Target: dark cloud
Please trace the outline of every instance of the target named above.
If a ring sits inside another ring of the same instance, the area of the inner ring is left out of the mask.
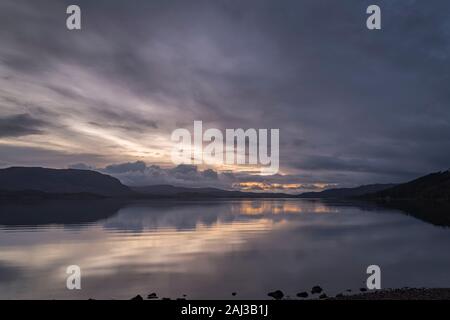
[[[17,137],[35,134],[42,134],[42,129],[46,124],[44,121],[34,118],[28,114],[18,114],[16,115],[12,115],[0,118],[0,138],[5,137]]]
[[[202,172],[202,174],[205,178],[213,180],[217,180],[218,179],[218,175],[217,172],[211,169],[207,169]]]
[[[335,184],[323,182],[317,185],[317,176],[313,177],[293,175],[286,175],[258,176],[242,172],[238,173],[224,172],[218,172],[212,169],[200,169],[194,165],[180,165],[170,168],[165,168],[154,165],[148,165],[140,160],[136,162],[122,163],[108,165],[104,167],[97,167],[82,163],[70,165],[69,168],[85,170],[93,170],[108,174],[117,178],[127,185],[134,186],[139,186],[167,184],[176,186],[191,187],[213,187],[231,190],[264,191],[294,193],[322,190],[329,187],[335,187]],[[298,181],[303,181],[304,183],[298,185]]]
[[[298,165],[299,169],[308,170],[324,170],[328,171],[355,172],[376,173],[387,174],[411,174],[409,175],[418,174],[418,172],[411,172],[403,168],[392,167],[390,163],[383,163],[383,160],[377,161],[377,159],[368,158],[364,159],[358,158],[344,158],[337,156],[334,157],[330,156],[310,156],[301,160]]]
[[[346,184],[403,181],[424,173],[448,168],[450,161],[450,94],[448,88],[450,69],[450,4],[447,0],[425,1],[376,1],[382,9],[382,31],[370,31],[365,28],[366,8],[372,1],[290,0],[283,1],[255,0],[242,1],[216,0],[134,1],[132,5],[125,1],[78,1],[83,13],[83,30],[69,33],[64,26],[66,1],[22,1],[3,0],[0,5],[0,63],[4,76],[1,80],[1,96],[19,100],[14,102],[3,100],[9,112],[25,101],[37,103],[46,95],[54,97],[45,111],[66,115],[76,123],[88,124],[98,130],[118,130],[122,138],[131,137],[143,142],[154,131],[165,137],[180,124],[191,125],[193,120],[203,120],[206,125],[219,128],[281,128],[280,165],[290,180],[296,177],[306,183],[320,182]],[[165,175],[184,181],[194,181],[200,176],[215,181],[213,172],[201,172],[196,168],[176,168],[172,171],[146,165],[145,174],[156,180]],[[8,137],[40,132],[42,125],[34,123],[17,130]],[[23,97],[17,93],[23,84],[34,83],[40,87],[35,96],[30,93]],[[134,171],[136,182],[141,171]],[[0,116],[5,117],[8,113],[0,111]]]
[[[148,129],[158,129],[158,124],[156,120],[148,119],[148,116],[145,116],[131,112],[120,106],[116,106],[110,103],[103,101],[97,97],[86,97],[79,94],[71,88],[65,88],[63,87],[50,85],[49,88],[60,96],[66,99],[69,98],[76,101],[81,102],[91,107],[90,108],[91,117],[97,121],[90,121],[89,124],[99,127],[113,127],[128,131],[138,131],[142,132]]]
[[[230,175],[223,176],[211,169],[199,170],[197,166],[191,165],[181,165],[171,168],[164,168],[154,165],[147,166],[143,161],[138,161],[131,163],[125,163],[109,165],[104,168],[97,168],[96,170],[115,176],[127,185],[139,186],[148,185],[167,184],[192,187],[201,186],[211,186],[220,187],[228,189],[232,188],[233,179]],[[83,167],[90,167],[89,165],[83,164]]]
[[[6,264],[2,262],[1,264],[0,262],[0,284],[7,284],[12,283],[17,279],[18,279],[24,276],[23,275],[22,270],[13,266]]]
[[[141,161],[136,161],[138,162],[130,163],[126,163],[113,165],[109,165],[105,167],[104,171],[107,173],[117,174],[131,172],[142,172],[146,169],[146,165],[145,163]]]
[[[0,163],[2,167],[15,166],[38,166],[58,168],[66,167],[66,165],[60,165],[66,163],[100,163],[105,162],[105,158],[101,155],[97,154],[71,152],[71,153],[55,150],[50,150],[43,145],[41,148],[35,147],[0,145]]]

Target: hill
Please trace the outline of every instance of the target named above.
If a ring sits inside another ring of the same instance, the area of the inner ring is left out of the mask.
[[[174,195],[182,193],[217,193],[226,192],[228,191],[215,188],[197,188],[181,187],[169,185],[151,185],[147,186],[129,187],[135,192],[143,194],[160,195]]]
[[[450,171],[446,171],[442,172],[438,172],[426,175],[406,183],[400,184],[394,187],[368,195],[369,198],[390,199],[437,200],[450,200]]]
[[[303,198],[325,198],[329,199],[336,198],[347,198],[356,197],[381,191],[392,187],[396,184],[373,184],[371,185],[365,185],[357,187],[351,188],[339,188],[329,189],[319,192],[309,192],[298,195],[298,197]]]
[[[96,171],[72,169],[52,169],[37,167],[12,167],[0,170],[0,200],[43,199],[90,199],[98,197],[122,197],[142,199],[175,198],[181,198],[185,199],[192,198],[281,198],[294,196],[280,193],[257,193],[223,190],[215,188],[197,188],[179,187],[168,185],[153,185],[141,187],[129,187],[123,184],[116,178]]]
[[[91,194],[105,196],[122,196],[129,195],[133,193],[130,188],[124,185],[117,179],[112,177],[95,171],[71,169],[50,169],[38,167],[10,167],[12,168],[0,169],[0,191],[6,194],[30,193],[63,194]]]
[[[295,196],[282,193],[257,193],[251,192],[231,191],[214,188],[197,188],[181,187],[169,185],[150,185],[152,186],[134,187],[130,187],[134,192],[139,193],[141,197],[166,198],[291,198]]]

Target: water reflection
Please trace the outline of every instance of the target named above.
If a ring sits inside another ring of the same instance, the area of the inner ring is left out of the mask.
[[[271,201],[265,201],[245,200],[233,204],[232,211],[236,214],[255,215],[294,214],[298,214],[303,212],[316,213],[323,213],[338,212],[338,208],[330,206],[327,206],[323,203],[319,201],[305,201],[300,206],[298,201],[275,200]]]
[[[0,225],[9,226],[39,226],[51,224],[72,225],[92,223],[102,219],[105,219],[113,215],[124,205],[124,201],[114,200],[86,200],[82,201],[76,200],[45,200],[41,201],[7,202],[0,202]]]
[[[126,298],[155,291],[161,296],[178,297],[185,293],[190,298],[231,298],[230,293],[237,290],[237,298],[266,298],[266,292],[280,288],[292,295],[299,291],[320,283],[331,294],[347,288],[359,288],[365,281],[365,268],[372,263],[382,266],[384,286],[449,286],[450,255],[445,254],[450,244],[450,233],[447,229],[435,227],[403,214],[398,210],[341,203],[329,203],[305,200],[238,200],[234,201],[162,201],[123,203],[103,201],[80,204],[70,203],[45,203],[29,205],[1,205],[0,225],[0,298]],[[65,266],[79,264],[83,275],[81,292],[65,290]],[[30,232],[30,225],[39,227]]]

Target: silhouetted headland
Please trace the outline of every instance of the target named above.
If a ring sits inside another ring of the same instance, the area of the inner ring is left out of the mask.
[[[373,193],[388,189],[393,187],[397,184],[372,184],[370,185],[365,185],[352,188],[338,188],[328,189],[323,191],[317,192],[308,192],[298,195],[298,197],[303,198],[311,198],[330,199],[334,199],[351,198]]]
[[[446,201],[450,200],[450,171],[445,171],[443,172],[438,172],[426,175],[406,183],[400,184],[390,188],[366,195],[365,197],[369,199],[384,199],[388,200],[392,199],[401,200],[444,200]]]
[[[52,169],[36,167],[12,167],[4,169],[0,169],[0,188],[2,197],[11,196],[16,196],[20,194],[31,196],[40,196],[59,195],[59,197],[67,197],[68,195],[93,196],[93,195],[106,197],[123,196],[128,196],[133,193],[130,188],[124,185],[116,178],[94,171],[70,169]]]

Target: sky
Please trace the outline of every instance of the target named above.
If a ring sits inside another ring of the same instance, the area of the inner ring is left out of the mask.
[[[114,1],[0,0],[0,167],[21,166],[91,169],[114,175],[129,185],[170,184],[189,186],[211,186],[241,190],[299,192],[374,183],[399,183],[434,171],[447,170],[450,166],[450,1],[419,1],[245,0],[145,0]],[[169,136],[177,128],[192,128],[194,120],[201,120],[206,128],[280,128],[280,169],[278,174],[261,176],[254,168],[193,165],[174,166],[169,156],[174,145]],[[66,6],[76,4],[81,7],[82,30],[70,31],[66,28]],[[371,3],[381,6],[382,30],[366,29],[366,9]]]

